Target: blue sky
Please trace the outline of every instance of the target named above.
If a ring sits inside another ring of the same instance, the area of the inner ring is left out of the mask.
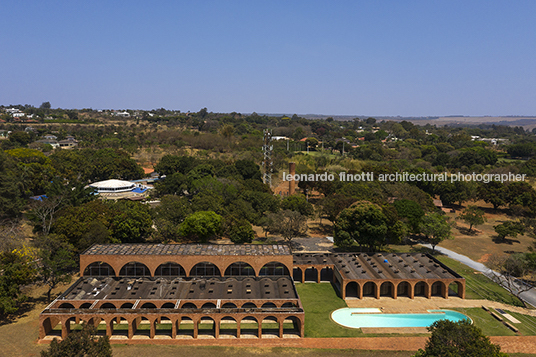
[[[204,107],[216,112],[311,114],[431,116],[440,115],[536,115],[536,1],[275,1],[47,1],[1,0],[0,8],[0,104],[31,104],[37,106],[49,100],[54,108],[135,109],[161,108],[196,111]]]

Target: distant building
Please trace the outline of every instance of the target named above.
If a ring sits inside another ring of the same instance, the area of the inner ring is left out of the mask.
[[[128,192],[132,191],[136,186],[133,182],[126,181],[114,179],[109,180],[101,181],[90,184],[89,187],[94,188],[97,193],[109,193]]]
[[[72,136],[66,136],[68,137],[64,140],[59,141],[59,144],[60,148],[65,149],[71,149],[77,146],[78,146],[78,141]]]
[[[40,139],[42,140],[37,140],[36,143],[39,143],[51,145],[54,149],[59,148],[60,146],[57,140],[45,139]]]
[[[116,116],[123,117],[130,117],[130,113],[126,111],[122,111],[124,112],[119,112],[115,113]]]
[[[88,187],[93,188],[100,198],[105,199],[111,199],[116,200],[120,199],[141,200],[147,196],[147,191],[153,187],[143,185],[142,183],[113,179],[101,181],[90,184]]]

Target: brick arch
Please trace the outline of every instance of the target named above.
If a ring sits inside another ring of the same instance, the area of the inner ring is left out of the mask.
[[[379,285],[379,291],[380,289],[379,295],[380,297],[385,296],[393,297],[393,299],[396,295],[396,290],[394,283],[390,281],[385,281],[380,284]]]
[[[263,268],[264,268],[267,274],[263,274],[262,276],[281,276],[290,275],[290,271],[293,269],[289,269],[284,263],[278,261],[270,260],[261,266],[261,267],[256,273],[257,276],[261,276],[261,273],[263,273]]]
[[[458,291],[457,296],[463,298],[465,298],[465,286],[464,281],[456,280],[450,280],[446,282],[445,283],[447,287],[447,297],[449,296],[448,291],[449,288],[451,284],[456,284],[457,286]]]
[[[117,276],[117,271],[109,264],[105,262],[100,261],[96,261],[87,265],[83,271],[82,276],[86,277],[87,276]]]
[[[252,266],[252,265],[246,262],[242,261],[236,261],[238,262],[233,262],[228,265],[223,272],[222,271],[224,277],[237,276],[255,276],[256,274],[255,270]],[[248,275],[250,269],[252,274]],[[234,273],[239,273],[237,274],[232,274]],[[238,266],[235,265],[240,265]]]
[[[183,276],[187,276],[188,273],[181,264],[173,261],[167,261],[157,266],[154,271],[151,271],[151,275],[155,277],[160,277],[164,278],[169,277]],[[174,273],[178,273],[177,275],[173,275]],[[156,274],[159,273],[159,275]]]
[[[303,281],[304,277],[303,279],[304,274],[302,269],[301,268],[301,267],[294,266],[293,268],[292,277],[294,281],[304,282]]]
[[[439,296],[444,297],[445,294],[448,290],[448,285],[445,285],[445,282],[438,280],[439,281],[435,281],[430,284],[430,295],[433,296]],[[437,290],[437,288],[439,285],[439,291],[438,295],[436,291],[434,294],[434,290]]]
[[[152,271],[150,267],[145,264],[138,261],[129,261],[123,265],[119,271],[118,276],[134,276],[138,277],[145,276],[154,276],[154,270]],[[141,275],[142,271],[145,274]],[[134,273],[134,275],[130,274]]]
[[[369,280],[370,281],[364,281],[357,284],[360,285],[361,296],[366,297],[377,297],[377,293],[378,287],[377,283]],[[370,287],[372,287],[372,292],[370,291]]]
[[[429,297],[430,287],[429,283],[423,280],[419,280],[412,283],[411,285],[414,297],[417,296],[422,296]],[[417,295],[416,292],[416,288],[418,284],[423,284],[424,288],[424,294],[420,295],[422,294]]]
[[[188,302],[184,302],[180,304],[180,308],[191,308],[193,308],[189,306],[191,305],[195,306],[196,309],[200,307],[195,303],[191,301],[186,301]],[[185,306],[185,305],[189,305],[186,307]]]
[[[397,298],[398,296],[407,297],[412,297],[413,295],[413,286],[407,281],[399,281],[396,285],[395,290]],[[399,293],[399,290],[403,290],[401,291]]]
[[[221,277],[223,273],[220,267],[212,262],[208,261],[201,261],[194,265],[193,265],[188,274],[189,278],[191,276],[196,276],[194,271],[194,267],[196,270],[201,268],[206,271],[208,264],[208,266],[212,265],[213,267],[217,269],[217,272],[216,270],[212,268],[207,268],[210,270],[214,270],[214,276],[219,277]],[[201,267],[203,267],[204,264],[204,268]]]

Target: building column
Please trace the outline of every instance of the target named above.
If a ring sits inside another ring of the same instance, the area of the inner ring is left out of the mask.
[[[398,295],[398,285],[397,283],[396,287],[394,283],[391,283],[392,285],[393,290],[392,295],[393,299],[397,299]]]
[[[450,285],[444,282],[442,284],[442,294],[445,299],[448,299],[448,287]]]
[[[106,325],[106,335],[109,337],[111,337],[113,333],[113,326],[115,318],[112,318]]]
[[[237,321],[237,338],[240,338],[240,321]]]
[[[321,281],[321,273],[322,269],[316,269],[317,271],[317,283],[320,283]]]
[[[150,336],[149,334],[150,339],[153,339],[155,336],[156,327],[157,319],[150,321]]]
[[[177,333],[177,320],[173,320],[171,326],[172,324],[172,339],[176,339]]]
[[[362,285],[357,282],[355,283],[357,283],[358,291],[358,297],[361,301],[363,298],[363,285]]]
[[[215,338],[217,339],[219,338],[220,330],[220,326],[221,320],[219,321],[214,320],[214,328]]]
[[[283,338],[284,328],[283,330],[284,321],[284,317],[283,320],[278,320],[279,322],[279,338]]]
[[[132,339],[133,337],[134,332],[136,327],[136,319],[134,319],[128,323],[128,329],[127,335],[128,339]],[[128,320],[126,321],[128,322]]]
[[[262,338],[262,317],[259,322],[258,320],[258,337],[259,339]]]
[[[196,339],[198,338],[198,322],[200,321],[195,321],[194,319],[193,324],[193,329],[194,327],[193,334],[193,338]]]
[[[431,299],[431,285],[427,282],[425,282],[426,289],[425,294],[426,298]]]
[[[348,284],[341,282],[341,295],[342,299],[345,299],[346,297],[346,285]]]
[[[414,288],[415,290],[415,284],[409,284],[410,286],[408,294],[410,299],[414,299],[415,295]]]
[[[379,284],[375,283],[375,295],[376,299],[380,299],[380,288],[381,284]]]
[[[465,299],[466,290],[466,286],[464,281],[463,283],[458,284],[458,296],[463,299]]]
[[[70,326],[70,321],[68,318],[67,320],[62,322],[62,332],[61,336],[63,340],[65,340],[71,331]]]

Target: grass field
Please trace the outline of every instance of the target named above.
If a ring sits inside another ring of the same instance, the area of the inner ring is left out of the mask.
[[[331,313],[335,310],[340,308],[347,307],[346,303],[337,295],[332,285],[327,283],[316,284],[308,283],[297,283],[296,287],[305,311],[305,337],[362,337],[391,336],[387,334],[363,334],[360,329],[353,329],[340,326],[331,319]],[[405,336],[402,334],[397,334],[393,336]]]
[[[505,325],[493,318],[490,313],[485,311],[481,308],[451,308],[451,310],[459,311],[472,319],[475,326],[479,327],[486,336],[515,336],[516,334],[505,326]]]
[[[445,256],[437,255],[436,258],[451,268],[466,279],[466,299],[485,299],[522,307],[523,305],[521,301],[507,292],[506,290],[482,274],[463,264]]]

